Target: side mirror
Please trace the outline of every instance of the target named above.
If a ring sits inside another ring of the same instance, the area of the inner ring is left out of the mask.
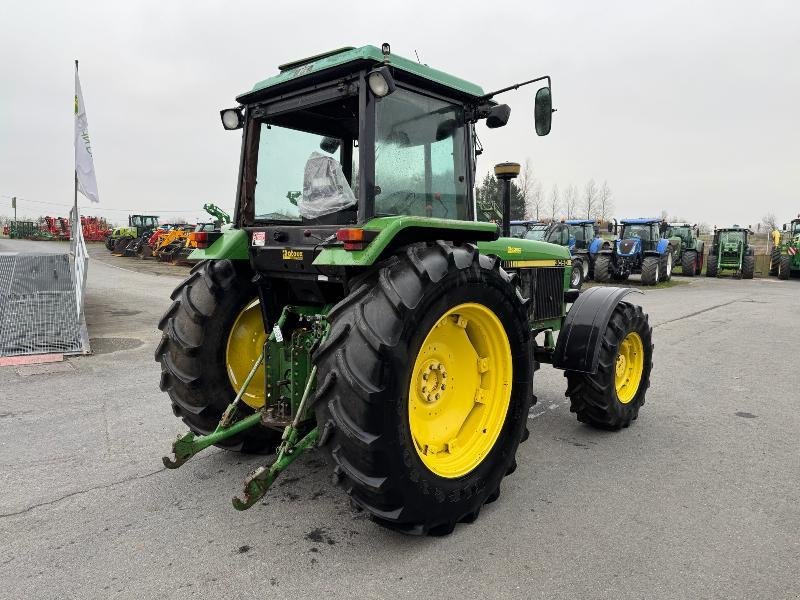
[[[785,222],[782,227],[782,228],[785,232],[787,229],[787,225]]]
[[[492,107],[489,111],[489,113],[486,119],[486,124],[488,128],[497,128],[505,126],[509,120],[511,109],[507,104],[501,104]]]
[[[544,136],[548,135],[551,129],[552,113],[553,112],[551,91],[549,87],[543,87],[538,90],[535,97],[535,102],[534,113],[536,134],[539,136]]]

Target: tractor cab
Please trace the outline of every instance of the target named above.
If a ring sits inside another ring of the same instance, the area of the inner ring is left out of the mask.
[[[549,224],[535,220],[517,220],[510,223],[510,231],[511,237],[532,240],[544,240]]]
[[[250,257],[255,269],[264,276],[285,278],[281,301],[327,304],[339,297],[348,277],[347,266],[358,266],[365,251],[371,260],[410,240],[493,241],[501,233],[495,223],[478,223],[473,195],[476,167],[475,123],[482,120],[492,129],[506,124],[511,108],[496,103],[489,95],[478,85],[390,53],[388,43],[379,49],[373,46],[342,49],[279,66],[279,73],[256,84],[253,89],[237,98],[241,106],[220,112],[225,129],[243,129],[243,143],[238,196],[233,220],[235,228],[246,231]],[[527,116],[539,136],[548,134],[552,112],[549,87],[541,87]],[[549,82],[549,76],[530,81]]]
[[[620,254],[627,255],[639,252],[639,247],[644,251],[655,250],[661,237],[661,219],[654,219],[641,218],[637,219],[630,219],[621,221],[621,231],[617,243]]]

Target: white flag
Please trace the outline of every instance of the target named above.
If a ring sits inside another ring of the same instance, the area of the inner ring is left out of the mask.
[[[96,178],[94,168],[86,114],[78,73],[76,61],[75,80],[75,97],[74,101],[75,123],[74,141],[75,145],[75,169],[78,185],[78,189],[82,194],[93,202],[99,202]]]

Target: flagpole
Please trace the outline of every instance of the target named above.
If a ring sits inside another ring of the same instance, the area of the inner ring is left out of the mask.
[[[74,160],[74,211],[77,219],[77,199],[78,189],[77,166],[77,160]],[[78,71],[78,61],[76,58],[75,64],[76,74]],[[77,149],[74,149],[74,152],[77,152]]]

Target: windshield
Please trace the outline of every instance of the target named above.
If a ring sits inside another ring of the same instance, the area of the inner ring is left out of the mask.
[[[727,245],[736,245],[744,241],[744,231],[722,231],[720,237],[720,243]]]
[[[651,241],[651,226],[648,224],[629,224],[623,226],[621,239],[635,238],[639,238],[645,241]]]
[[[511,236],[517,238],[524,238],[527,231],[527,225],[510,225],[510,232]]]
[[[691,229],[688,227],[670,227],[667,229],[666,236],[667,238],[679,237],[685,240],[690,239],[691,235]]]
[[[547,225],[543,224],[538,224],[531,227],[525,235],[525,239],[543,241],[547,230]]]
[[[800,220],[797,220],[792,222],[791,226],[791,230],[792,236],[799,234],[800,234]]]
[[[458,125],[464,123],[461,107],[402,89],[397,89],[394,93],[378,100],[376,110],[375,171],[375,216],[402,214],[453,219],[468,219],[467,192],[468,184],[464,126]]]

